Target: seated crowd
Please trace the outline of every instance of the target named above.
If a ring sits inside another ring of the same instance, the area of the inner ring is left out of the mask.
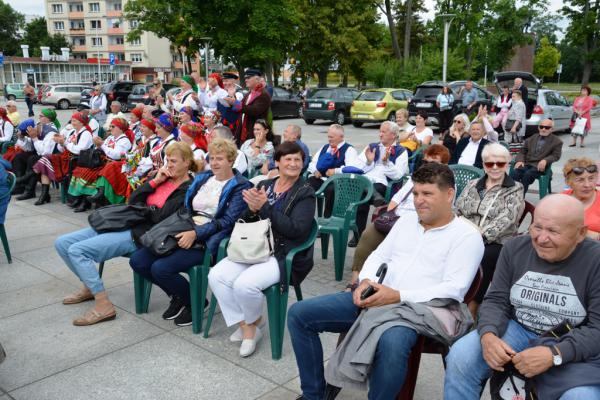
[[[356,208],[356,232],[347,246],[356,247],[350,280],[345,291],[298,301],[289,308],[287,325],[300,376],[302,399],[332,399],[344,387],[369,389],[368,399],[395,399],[405,383],[412,349],[422,335],[449,348],[443,398],[450,400],[479,399],[487,380],[509,373],[527,381],[541,399],[600,399],[600,209],[597,163],[585,156],[568,160],[562,170],[569,190],[543,198],[537,206],[527,233],[519,234],[528,187],[561,158],[562,141],[552,134],[552,120],[541,121],[538,133],[525,140],[514,165],[507,145],[502,145],[484,106],[473,121],[459,113],[436,145],[425,113],[418,114],[412,127],[405,110],[398,110],[396,122],[381,123],[378,140],[359,150],[345,140],[343,125],[333,124],[327,129],[327,142],[310,155],[297,125],[287,125],[280,144],[269,120],[270,99],[259,70],[248,69],[244,77],[250,92],[244,96],[235,91],[236,74],[212,75],[208,82],[187,76],[182,79],[182,92],[172,98],[157,97],[157,106],[138,106],[128,121],[116,107],[107,115],[105,102],[96,101],[104,110],[81,108],[63,128],[52,109],[43,109],[37,121],[26,119],[15,124],[6,109],[0,107],[0,139],[7,144],[0,168],[0,187],[6,180],[5,168],[15,172],[17,200],[36,198],[36,184],[41,181],[41,193],[34,205],[49,203],[52,182],[63,186],[76,213],[117,203],[144,209],[144,220],[122,229],[96,231],[91,227],[57,237],[54,245],[59,255],[84,286],[63,299],[64,305],[94,300],[94,305],[72,323],[80,327],[114,319],[116,314],[96,264],[124,255],[137,275],[162,289],[171,301],[161,317],[183,327],[193,323],[190,283],[182,274],[211,255],[214,262],[207,279],[228,327],[236,326],[229,339],[240,344],[240,357],[252,356],[264,335],[263,290],[275,284],[285,294],[289,286],[299,286],[314,266],[312,245],[294,255],[291,273],[285,271],[286,255],[309,239],[316,208],[316,193],[330,176],[342,174],[363,175],[373,186],[373,196]],[[260,262],[241,262],[229,254],[217,261],[221,240],[229,238],[236,225],[269,219],[273,242],[269,257]],[[174,248],[163,252],[147,239],[182,214],[189,215],[189,224],[172,235]],[[323,331],[345,334],[325,367],[320,335]],[[335,184],[325,189],[323,218],[330,218],[335,203]],[[463,165],[479,170],[480,178],[461,183],[456,172]],[[367,222],[372,205],[376,207],[371,225]]]

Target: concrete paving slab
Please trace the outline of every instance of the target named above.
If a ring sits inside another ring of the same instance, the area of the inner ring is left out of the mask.
[[[6,224],[7,235],[11,240],[19,242],[29,242],[29,238],[32,236],[52,236],[59,232],[68,232],[79,228],[78,226],[64,220],[64,219],[48,214],[42,214],[38,215],[34,215],[21,217],[13,223],[10,222]]]
[[[0,258],[0,293],[3,293],[50,281],[54,277],[27,264],[14,257],[12,264],[8,264],[4,254]]]
[[[9,357],[0,366],[0,384],[5,390],[10,391],[61,371],[91,360],[95,358],[130,345],[163,332],[162,330],[122,310],[117,310],[118,314],[116,320],[88,327],[76,327],[72,325],[72,319],[82,314],[92,303],[67,306],[60,304],[54,304],[2,319],[0,325],[0,337]]]
[[[265,395],[258,398],[258,400],[293,400],[297,398],[298,394],[284,388],[279,387],[271,392],[270,392]]]
[[[73,291],[73,287],[60,280],[54,278],[46,282],[3,293],[0,294],[0,318],[14,315],[48,305],[61,302],[63,297],[68,293]]]
[[[212,354],[182,339],[170,334],[165,334],[117,351],[35,383],[12,393],[16,400],[51,400],[76,399],[146,400],[233,399],[237,398],[254,399],[273,391],[276,385]]]

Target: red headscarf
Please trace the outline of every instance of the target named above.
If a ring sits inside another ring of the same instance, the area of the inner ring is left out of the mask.
[[[217,80],[218,85],[220,88],[224,88],[223,81],[221,75],[217,73],[213,73],[209,75],[209,78],[213,78],[216,80]]]
[[[93,131],[88,124],[89,124],[89,117],[88,117],[81,112],[77,112],[73,114],[71,118],[73,121],[73,119],[77,120],[82,123],[87,130],[91,133],[93,132]]]
[[[142,119],[143,110],[141,108],[137,107],[136,107],[130,112],[133,114],[140,120]]]
[[[156,128],[156,126],[153,120],[143,118],[140,123],[148,128],[154,132],[155,132]]]
[[[0,107],[0,118],[7,122],[11,123],[12,125],[12,121],[8,118],[8,113],[5,107]]]
[[[132,143],[135,141],[135,135],[131,129],[129,129],[129,124],[124,118],[120,118],[119,117],[112,119],[111,124],[112,125],[118,127],[127,137]]]
[[[192,138],[193,138],[195,144],[197,148],[201,149],[206,152],[207,150],[207,142],[202,132],[202,127],[197,123],[190,122],[180,127],[180,133],[183,133]]]

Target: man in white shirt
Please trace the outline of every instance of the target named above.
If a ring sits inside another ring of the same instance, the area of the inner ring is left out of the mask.
[[[356,222],[360,236],[365,229],[367,221],[370,205],[381,206],[385,204],[384,196],[388,185],[388,180],[396,180],[402,178],[405,174],[409,173],[408,158],[408,151],[403,147],[396,144],[400,128],[398,125],[389,121],[385,121],[380,126],[380,130],[379,134],[380,142],[369,144],[358,157],[360,163],[359,168],[363,170],[364,176],[373,182],[374,190],[373,197],[369,204],[365,204],[358,207]],[[358,239],[355,235],[349,244],[349,247],[357,247]]]
[[[359,276],[360,284],[351,292],[343,292],[312,298],[295,303],[289,311],[288,326],[300,374],[302,399],[324,399],[326,383],[324,376],[322,347],[319,337],[319,332],[345,332],[350,329],[362,309],[404,302],[426,302],[436,298],[462,301],[474,278],[484,250],[484,245],[481,236],[474,227],[455,216],[452,210],[455,183],[452,171],[445,165],[431,163],[423,166],[412,175],[414,186],[413,192],[416,214],[408,214],[399,219],[381,245],[369,256]],[[414,329],[404,326],[393,326],[385,331],[380,337],[369,375],[370,390],[369,399],[393,399],[403,386],[410,352],[417,340],[418,335]],[[387,263],[388,269],[382,284],[377,283],[376,273],[382,263]],[[376,292],[362,301],[361,295],[370,284]]]
[[[457,144],[451,160],[449,164],[460,164],[472,166],[483,169],[482,153],[483,149],[489,142],[489,141],[483,138],[485,132],[482,122],[478,121],[471,122],[471,125],[469,131],[470,137],[462,138]]]
[[[327,138],[329,143],[322,147],[314,154],[308,167],[308,170],[311,175],[308,180],[308,182],[316,192],[325,180],[329,177],[337,173],[343,173],[343,169],[346,167],[360,168],[360,164],[357,151],[351,144],[345,142],[343,125],[333,124],[328,129]],[[330,217],[333,206],[333,185],[329,185],[325,193],[325,198],[324,217]]]
[[[121,104],[120,102],[115,100],[111,103],[110,108],[111,112],[107,115],[105,124],[103,126],[105,132],[105,136],[109,135],[109,131],[111,123],[114,118],[122,118],[126,119],[126,115],[121,112]],[[95,129],[91,127],[90,125],[90,128]],[[94,132],[90,133],[94,134]],[[96,134],[97,136],[97,131]]]

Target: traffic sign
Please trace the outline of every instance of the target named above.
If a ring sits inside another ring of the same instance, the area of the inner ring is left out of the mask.
[[[115,55],[114,53],[110,53],[109,56],[109,63],[110,65],[114,65],[115,63]]]
[[[0,52],[0,66],[3,66],[4,61],[4,57],[3,52]]]

